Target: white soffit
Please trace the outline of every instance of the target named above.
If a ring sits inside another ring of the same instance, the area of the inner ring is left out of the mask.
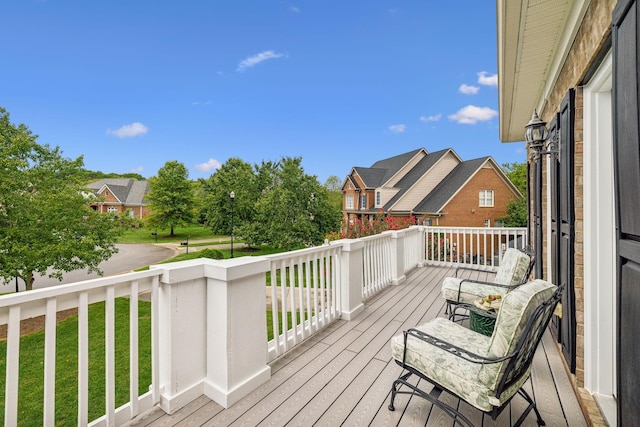
[[[590,0],[497,0],[498,62],[500,126],[500,139],[504,142],[523,141],[524,127],[531,117],[534,108],[540,110],[544,103],[557,78]]]

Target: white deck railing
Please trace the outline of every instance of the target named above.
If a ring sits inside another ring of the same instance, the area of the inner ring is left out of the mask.
[[[39,316],[45,316],[44,364],[44,384],[43,425],[54,425],[56,398],[56,312],[76,308],[78,315],[78,349],[77,360],[78,374],[77,411],[78,425],[87,425],[89,410],[89,305],[98,302],[105,302],[105,396],[106,400],[105,415],[93,421],[93,425],[108,425],[121,424],[159,402],[159,382],[157,377],[158,343],[156,339],[150,346],[153,350],[152,382],[153,386],[148,393],[138,396],[138,342],[139,338],[138,321],[138,299],[140,294],[148,295],[154,308],[158,306],[157,301],[159,281],[159,271],[150,271],[93,280],[0,297],[0,324],[7,324],[4,420],[4,425],[17,425],[20,351],[20,321]],[[128,366],[115,366],[115,298],[128,297],[130,321],[129,330],[130,354]],[[116,409],[115,394],[115,369],[129,370],[130,401],[122,407]],[[152,315],[152,337],[158,338],[158,313],[154,311]],[[72,367],[75,361],[67,363]]]
[[[350,320],[363,311],[365,301],[388,286],[401,284],[412,269],[425,264],[469,263],[484,267],[495,266],[493,254],[498,260],[506,246],[526,246],[526,233],[520,229],[412,227],[359,239],[344,239],[319,247],[262,257],[246,257],[220,261],[202,259],[152,266],[150,271],[93,280],[0,297],[0,324],[7,324],[4,425],[18,425],[18,396],[20,353],[20,320],[45,316],[43,425],[54,425],[56,404],[56,354],[56,312],[72,308],[78,310],[78,393],[77,421],[79,425],[120,425],[157,403],[169,414],[203,394],[225,407],[230,406],[270,378],[269,362],[291,350],[338,318]],[[104,301],[105,397],[104,414],[93,420],[89,419],[89,342],[90,336],[89,305]],[[148,393],[138,394],[140,338],[138,304],[140,297],[151,303],[151,382]],[[125,297],[129,305],[128,328],[130,356],[126,366],[116,366],[116,298]],[[116,371],[129,371],[129,400],[119,406],[115,399]],[[264,312],[271,312],[270,323],[274,338],[267,339],[267,317]]]
[[[528,247],[527,228],[493,227],[431,227],[424,227],[425,239],[425,253],[424,258],[428,265],[463,265],[492,270],[497,268],[505,250],[510,247],[522,250]]]

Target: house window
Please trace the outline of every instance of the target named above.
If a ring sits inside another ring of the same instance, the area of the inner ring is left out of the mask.
[[[431,226],[433,225],[432,222],[433,222],[431,218],[425,218],[423,223],[425,223],[423,224],[427,226]]]
[[[378,208],[381,204],[381,193],[382,192],[378,191],[376,193],[376,205]]]
[[[485,225],[485,227],[491,227],[491,220],[489,219],[485,219],[484,223]]]
[[[366,209],[367,207],[367,198],[366,194],[361,194],[360,197],[360,209]]]
[[[107,210],[108,213],[118,213],[118,208],[116,207],[108,207]]]
[[[492,190],[480,190],[479,193],[479,206],[482,207],[493,207],[494,205],[494,191]]]
[[[350,195],[346,195],[346,209],[353,209],[354,207],[354,198],[353,194],[348,194]]]

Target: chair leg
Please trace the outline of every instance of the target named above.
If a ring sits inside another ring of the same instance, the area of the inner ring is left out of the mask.
[[[393,382],[391,392],[390,403],[388,407],[389,411],[394,411],[395,409],[394,402],[396,395],[398,392],[398,387],[403,384],[406,384],[406,380],[413,374],[411,372],[407,372],[407,373],[403,375]]]
[[[520,388],[518,392],[529,404],[529,405],[517,421],[512,427],[519,427],[523,423],[529,412],[533,409],[536,415],[537,421],[538,426],[545,426],[546,424],[544,420],[543,420],[535,402],[530,396],[524,389]]]

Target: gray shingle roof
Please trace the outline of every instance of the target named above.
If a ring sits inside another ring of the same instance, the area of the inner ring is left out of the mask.
[[[394,187],[400,189],[384,206],[384,210],[389,210],[396,202],[398,200],[439,160],[451,149],[445,149],[440,151],[434,152],[429,154],[418,162],[409,172],[398,181]]]
[[[434,213],[439,212],[455,193],[461,189],[463,185],[490,157],[489,156],[467,161],[458,164],[431,192],[413,209],[417,213]]]
[[[93,182],[87,185],[87,188],[91,189],[96,193],[106,185],[116,198],[126,205],[142,205],[147,203],[145,196],[148,192],[149,180],[139,181],[131,179],[121,178],[108,178]]]

